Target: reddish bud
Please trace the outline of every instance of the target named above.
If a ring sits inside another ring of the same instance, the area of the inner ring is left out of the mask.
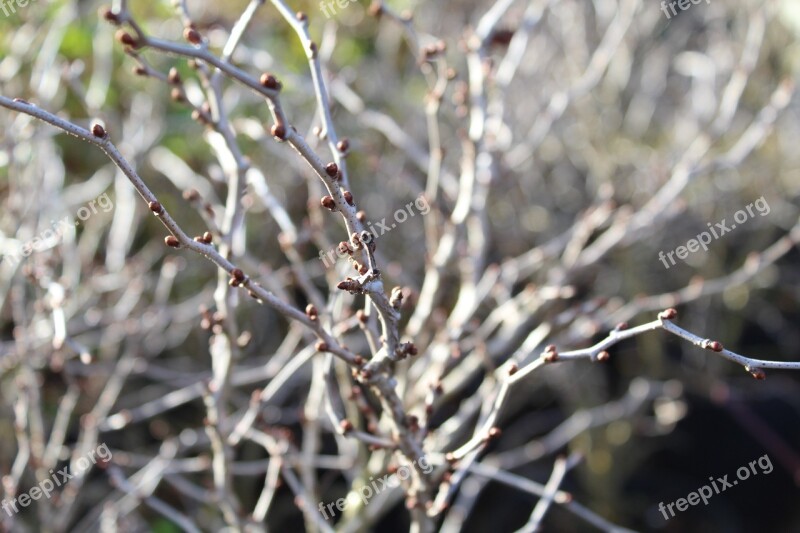
[[[320,352],[328,352],[329,350],[329,346],[324,341],[320,340],[318,341],[317,341],[315,345],[315,349]]]
[[[161,204],[157,201],[150,201],[148,205],[150,210],[155,214],[157,215],[162,213],[163,212],[163,208]]]
[[[171,96],[172,101],[179,103],[185,102],[185,98],[182,91],[178,88],[173,88],[170,93],[170,98]]]
[[[260,80],[261,85],[266,88],[277,91],[281,89],[282,85],[276,78],[275,76],[269,73],[265,73],[261,75]]]
[[[115,25],[119,24],[119,19],[117,15],[108,7],[103,6],[99,11],[100,16],[105,20]]]
[[[306,308],[305,311],[306,315],[312,320],[316,320],[318,317],[318,312],[316,308],[313,304],[309,303]]]
[[[183,198],[187,201],[192,202],[196,201],[200,199],[200,195],[198,191],[195,189],[187,189],[187,190],[183,192]]]
[[[616,331],[620,331],[627,330],[629,326],[627,322],[621,322],[617,324],[615,328]]]
[[[124,45],[129,47],[136,48],[138,44],[135,38],[125,30],[120,29],[116,32],[115,37],[117,41]]]
[[[271,134],[280,140],[286,140],[286,128],[281,124],[274,124],[271,129]]]
[[[597,354],[596,359],[597,361],[602,362],[609,360],[610,356],[610,355],[607,351],[603,350]]]
[[[676,312],[678,311],[673,308],[669,308],[661,312],[658,316],[660,319],[664,319],[669,320],[676,318],[678,313]]]
[[[717,341],[714,341],[706,340],[703,347],[712,351],[716,352],[720,352],[724,349],[721,343]]]
[[[132,68],[133,75],[134,74],[138,76],[146,76],[147,74],[147,70],[143,67],[139,65],[138,65]]]
[[[356,216],[359,221],[363,223],[364,222],[366,221],[366,215],[365,211],[361,210],[357,212]]]
[[[488,438],[491,439],[495,439],[499,437],[502,433],[501,429],[497,427],[493,427],[489,430],[488,434]]]
[[[245,276],[242,270],[238,268],[234,268],[231,272],[232,278],[241,283],[245,280]]]
[[[377,0],[373,0],[368,9],[369,15],[375,17],[380,17],[383,12],[383,7],[381,2]]]
[[[348,150],[350,145],[348,139],[344,138],[337,143],[337,149],[338,149],[340,153],[346,153]]]
[[[178,239],[174,236],[170,235],[164,238],[164,240],[166,245],[173,248],[179,248],[180,244]]]
[[[300,11],[299,10],[296,14],[296,19],[301,22],[305,22],[307,20],[307,16],[304,12]]]
[[[168,74],[168,79],[169,83],[175,85],[179,85],[181,82],[181,77],[178,71],[175,67],[171,67],[170,70]]]
[[[356,314],[356,316],[358,320],[361,324],[366,324],[368,320],[368,316],[363,310],[359,309]]]
[[[357,354],[354,358],[354,363],[355,365],[360,367],[364,365],[365,361],[365,360],[362,356],[358,355]]]
[[[209,232],[204,232],[203,236],[202,236],[204,244],[211,244],[213,241],[213,237],[211,233]]]
[[[353,430],[353,425],[349,420],[345,419],[340,422],[340,426],[342,430],[345,434]]]
[[[508,370],[508,374],[509,376],[513,376],[518,370],[519,368],[517,364],[515,363],[511,363]]]
[[[197,45],[201,44],[202,39],[199,33],[194,28],[186,27],[183,34],[185,40],[186,40],[192,44]]]
[[[103,126],[99,124],[94,124],[92,128],[92,134],[96,137],[101,138],[105,138],[107,135],[107,133]]]
[[[327,195],[323,197],[322,197],[320,201],[322,207],[326,208],[332,211],[336,210],[336,206],[335,202],[331,196]]]
[[[339,168],[338,170],[338,166],[335,162],[331,162],[326,165],[325,170],[328,176],[330,177],[334,177],[338,174]]]
[[[762,369],[758,368],[754,368],[746,367],[747,369],[754,378],[758,380],[763,380],[767,377],[765,373]]]

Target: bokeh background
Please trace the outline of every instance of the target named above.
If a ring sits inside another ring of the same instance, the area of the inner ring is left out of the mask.
[[[594,257],[577,252],[598,242],[599,229],[573,241],[573,250],[539,263],[516,284],[508,299],[531,285],[569,285],[573,296],[529,320],[553,319],[558,346],[585,346],[622,321],[642,324],[667,305],[679,308],[679,324],[737,352],[761,359],[800,361],[800,255],[794,240],[778,253],[773,245],[796,228],[800,211],[800,102],[794,89],[800,64],[800,6],[795,1],[715,0],[694,5],[668,20],[657,1],[584,0],[535,3],[545,6],[503,99],[505,121],[490,142],[499,157],[485,205],[488,221],[487,263],[499,263],[564,234],[594,206],[606,206],[598,229],[645,211],[647,223],[630,229],[609,250]],[[163,229],[100,151],[40,123],[0,109],[0,252],[5,254],[105,192],[114,200],[114,210],[93,215],[51,249],[36,253],[16,267],[0,263],[0,409],[0,475],[12,471],[19,441],[13,409],[22,409],[20,386],[37,387],[41,403],[37,418],[48,432],[55,426],[64,397],[73,394],[74,408],[64,425],[66,447],[77,440],[81,424],[122,359],[132,365],[108,414],[135,408],[195,382],[210,372],[207,339],[197,307],[211,301],[216,268],[195,256],[163,250]],[[586,460],[568,475],[562,488],[608,521],[639,531],[690,532],[800,531],[800,372],[768,371],[766,381],[756,381],[742,368],[659,331],[614,346],[609,363],[557,365],[515,392],[491,453],[517,458],[514,473],[544,483],[549,476],[553,453],[537,458],[534,445],[569,417],[608,405],[620,409],[643,395],[648,398],[605,424],[576,430],[556,451],[581,451]],[[203,219],[181,196],[193,187],[211,204],[225,198],[225,185],[219,164],[186,106],[170,101],[168,85],[131,73],[134,63],[114,40],[115,28],[98,17],[101,1],[35,1],[0,20],[0,95],[24,98],[85,126],[100,118],[140,173],[187,230],[204,231]],[[351,139],[350,181],[370,220],[379,220],[416,198],[425,188],[427,78],[400,25],[367,15],[367,3],[354,3],[327,19],[315,2],[290,2],[307,13],[330,75],[334,117],[339,133]],[[464,39],[493,1],[388,1],[397,10],[413,9],[413,23],[424,40],[444,39],[453,75],[440,110],[444,164],[457,177],[467,113]],[[306,181],[302,162],[268,136],[269,116],[262,100],[230,83],[224,93],[243,152],[266,174],[270,189],[302,231],[316,231],[308,209],[322,189]],[[283,100],[300,132],[316,126],[314,96],[303,51],[293,32],[266,2],[234,59],[252,72],[271,71],[284,83]],[[200,426],[206,411],[198,400],[101,434],[123,468],[141,467],[163,442]],[[466,479],[459,498],[474,499],[462,521],[444,523],[443,530],[512,532],[524,524],[536,500],[514,488],[476,478]],[[280,230],[256,191],[247,191],[247,263],[294,294],[293,273],[279,243]],[[421,216],[388,233],[381,249],[391,282],[419,290],[426,256]],[[243,348],[242,368],[263,368],[290,332],[285,321],[269,309],[243,301],[236,316],[250,337]],[[767,453],[775,467],[665,522],[656,506],[673,501]],[[762,196],[771,208],[667,270],[657,258]],[[190,1],[195,22],[218,50],[246,2]],[[94,531],[99,505],[111,490],[105,473],[95,470],[82,486],[78,503],[63,530]],[[69,335],[94,355],[92,365],[81,365],[75,347],[52,348],[52,279],[66,288]],[[179,41],[183,26],[169,2],[131,2],[133,11],[152,34]],[[254,473],[236,478],[236,494],[247,507],[254,505],[263,482],[263,450],[243,445],[235,458]],[[302,436],[304,389],[300,384],[265,416],[270,423]],[[269,522],[273,531],[301,531],[305,525],[289,490],[278,493]],[[119,517],[122,531],[178,531],[178,527],[143,506]],[[529,2],[517,2],[500,24],[491,56],[499,63],[508,51],[508,39],[524,22]],[[154,493],[215,530],[213,514],[164,481]],[[545,531],[587,531],[588,526],[556,507],[545,521]],[[316,286],[328,287],[317,249],[309,240],[300,250]],[[400,503],[371,528],[376,531],[408,531],[408,517]],[[146,52],[150,64],[163,71],[175,66],[187,80],[194,76],[186,61]],[[648,203],[683,166],[689,169],[675,196],[662,203]],[[455,299],[456,264],[445,276],[441,312],[449,312]],[[322,477],[326,502],[342,495],[342,478],[334,470]],[[520,332],[514,329],[494,344],[498,361],[512,352]],[[38,531],[32,507],[16,519],[18,531]],[[231,401],[245,406],[250,395],[242,388]],[[188,471],[185,475],[202,487],[208,476]],[[341,232],[338,223],[325,229],[333,243]],[[709,142],[694,158],[698,139]],[[442,190],[456,186],[444,176]]]

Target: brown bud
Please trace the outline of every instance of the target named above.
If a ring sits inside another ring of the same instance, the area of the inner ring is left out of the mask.
[[[340,421],[340,426],[342,430],[345,434],[353,430],[353,425],[349,420],[345,419],[344,419]]]
[[[381,2],[377,0],[373,0],[368,9],[369,15],[375,17],[380,17],[383,12],[383,7]]]
[[[301,22],[305,22],[307,20],[307,16],[304,12],[300,11],[299,10],[296,14],[296,19]]]
[[[166,245],[173,248],[179,248],[180,244],[178,239],[174,236],[170,235],[164,238],[164,240]]]
[[[269,73],[263,73],[260,78],[260,82],[263,87],[273,90],[280,90],[282,86],[275,76]]]
[[[138,43],[136,40],[131,34],[124,30],[121,29],[116,32],[115,37],[117,41],[126,46],[134,48],[138,47]]]
[[[338,166],[335,162],[331,162],[326,165],[325,170],[328,176],[331,177],[335,177],[339,171]]]
[[[355,365],[360,367],[364,365],[365,361],[365,360],[362,356],[358,355],[357,354],[354,358],[354,363]]]
[[[365,211],[361,210],[357,212],[356,216],[359,221],[363,223],[364,222],[366,221],[366,215]]]
[[[211,244],[213,241],[213,237],[211,233],[207,231],[203,234],[202,238],[204,243],[207,244]]]
[[[202,40],[201,36],[195,29],[191,27],[186,27],[183,34],[185,40],[186,40],[192,44],[197,45],[201,44]]]
[[[508,374],[509,376],[513,376],[518,370],[519,368],[517,364],[516,363],[512,363],[509,365]]]
[[[170,95],[171,99],[175,102],[181,103],[185,101],[185,98],[182,91],[178,88],[176,87],[171,90]]]
[[[627,322],[621,322],[617,324],[615,328],[616,331],[622,331],[628,329],[629,326]]]
[[[178,71],[175,67],[171,67],[168,74],[168,79],[169,83],[175,85],[179,85],[181,82],[181,77]]]
[[[720,352],[724,349],[721,343],[717,341],[713,341],[707,340],[704,343],[704,348],[708,349],[715,352]]]
[[[238,268],[235,268],[231,270],[231,277],[240,283],[244,281],[245,280],[245,276],[242,270]]]
[[[678,311],[673,308],[669,308],[661,312],[658,316],[660,319],[664,319],[669,320],[676,318],[678,313],[676,312]]]
[[[765,372],[761,369],[760,368],[756,368],[746,367],[746,368],[755,379],[759,380],[763,380],[767,377],[766,376]]]
[[[352,192],[348,191],[344,191],[343,195],[345,199],[345,200],[350,206],[354,205]]]
[[[92,128],[92,133],[95,137],[102,138],[106,138],[107,134],[106,130],[104,129],[102,125],[98,124],[94,124]]]
[[[316,43],[312,42],[309,45],[309,50],[311,59],[316,59],[317,55],[318,48]]]
[[[557,352],[556,346],[552,344],[548,345],[547,345],[544,350],[546,352]]]
[[[596,360],[600,362],[604,362],[609,360],[610,356],[609,352],[608,352],[604,350],[600,352],[596,355]]]
[[[192,202],[196,201],[200,199],[200,195],[198,191],[195,189],[191,188],[186,190],[183,193],[183,198],[187,201]]]
[[[337,144],[337,149],[338,149],[340,153],[345,153],[348,151],[350,144],[348,139],[346,138],[342,138]]]
[[[271,129],[271,134],[275,137],[280,140],[286,140],[286,128],[281,124],[274,124]]]
[[[140,65],[138,65],[132,68],[133,75],[134,74],[138,76],[146,76],[147,74],[147,70],[143,67]]]
[[[320,340],[318,341],[317,341],[315,345],[315,349],[320,352],[328,352],[329,350],[329,346],[324,341]]]
[[[322,207],[326,208],[332,211],[336,210],[336,206],[335,202],[331,196],[327,195],[323,197],[322,197],[320,201]]]
[[[501,429],[497,427],[491,427],[488,433],[488,438],[491,439],[495,439],[499,437],[502,433]]]
[[[306,307],[305,312],[308,317],[312,320],[316,320],[318,317],[318,312],[316,308],[313,304],[309,303]]]
[[[102,18],[107,21],[115,25],[119,24],[119,19],[117,15],[108,7],[104,6],[105,7],[100,8],[99,13]]]
[[[163,212],[163,208],[161,204],[157,201],[150,201],[148,205],[150,210],[155,214],[157,215],[162,213]]]
[[[356,316],[358,320],[361,324],[366,324],[368,320],[368,316],[363,310],[359,309],[356,314]]]

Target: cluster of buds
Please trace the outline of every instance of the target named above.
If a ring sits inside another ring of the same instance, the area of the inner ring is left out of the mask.
[[[212,313],[206,306],[200,306],[201,320],[201,328],[204,330],[212,330],[213,332],[218,334],[222,332],[223,315],[219,312]]]
[[[418,350],[416,346],[411,342],[407,342],[401,344],[397,347],[396,354],[399,359],[403,359],[409,356],[415,356],[418,354]]]
[[[435,43],[422,47],[421,52],[421,61],[428,61],[439,56],[445,52],[447,47],[445,42],[442,40],[440,40]]]
[[[558,359],[558,353],[555,345],[551,344],[546,346],[542,355],[545,361],[549,363],[556,362]]]
[[[701,347],[715,352],[719,352],[723,351],[723,347],[721,343],[717,341],[713,341],[709,339],[704,339],[701,344]]]
[[[317,308],[312,304],[310,303],[306,306],[305,313],[310,320],[315,321],[318,319],[318,313]]]
[[[213,236],[210,232],[206,231],[207,232],[204,232],[202,236],[198,236],[194,237],[194,240],[202,244],[206,244],[207,245],[212,243],[213,241]]]

